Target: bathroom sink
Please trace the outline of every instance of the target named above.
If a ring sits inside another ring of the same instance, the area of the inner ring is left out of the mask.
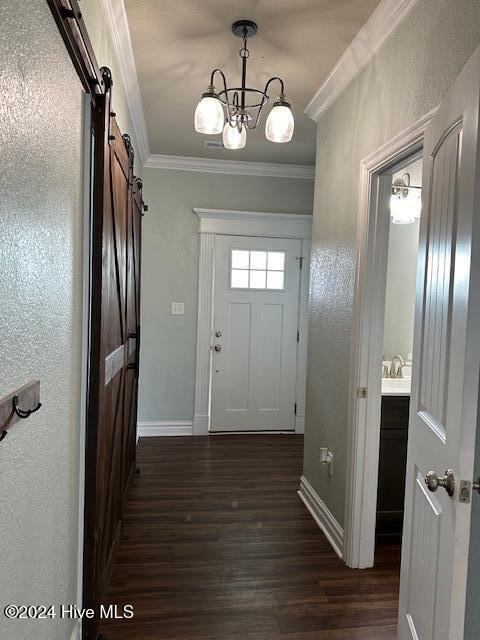
[[[406,378],[382,378],[382,395],[386,396],[405,395],[410,395],[411,391],[411,378],[404,377]]]

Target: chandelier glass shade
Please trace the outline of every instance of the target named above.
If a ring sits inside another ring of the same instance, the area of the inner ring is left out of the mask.
[[[222,106],[218,99],[210,96],[206,96],[202,98],[197,106],[195,113],[195,130],[200,133],[207,134],[217,134],[222,132],[224,123],[224,115]]]
[[[275,103],[267,118],[265,130],[266,137],[270,142],[283,143],[288,142],[292,139],[294,127],[294,121],[292,111],[288,105],[279,103]]]
[[[246,147],[246,128],[241,124],[238,126],[232,126],[227,122],[226,122],[223,129],[223,143],[226,149],[238,149]]]
[[[269,99],[268,90],[274,81],[279,84],[279,96],[273,104],[265,125],[265,133],[267,140],[277,143],[291,142],[294,130],[294,120],[290,104],[285,100],[284,81],[276,76],[269,79],[263,90],[248,87],[246,83],[249,52],[246,45],[248,38],[256,34],[258,28],[254,22],[247,20],[236,21],[232,26],[233,34],[243,38],[243,47],[239,53],[242,63],[242,73],[241,86],[229,88],[224,74],[221,69],[214,69],[211,74],[210,83],[196,108],[194,121],[196,132],[211,135],[223,133],[223,142],[226,149],[239,149],[245,147],[247,130],[255,129],[259,122],[262,110]],[[220,77],[223,87],[219,92],[216,88],[214,82],[216,76]]]

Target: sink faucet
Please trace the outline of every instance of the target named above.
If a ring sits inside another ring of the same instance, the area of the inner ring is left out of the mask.
[[[398,378],[402,378],[404,377],[403,372],[403,368],[407,366],[411,366],[411,363],[404,362],[404,363],[399,365],[397,369],[397,376]]]
[[[392,359],[390,369],[390,374],[389,374],[391,378],[403,378],[403,367],[406,365],[401,355],[396,354]]]

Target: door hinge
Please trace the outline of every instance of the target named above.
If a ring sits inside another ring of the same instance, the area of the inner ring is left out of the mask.
[[[299,261],[299,267],[301,271],[303,268],[303,262],[305,258],[306,257],[301,256],[299,257],[298,257],[295,259]]]
[[[300,335],[300,331],[298,329],[297,331],[297,342],[299,342]]]
[[[360,398],[366,398],[367,396],[367,388],[365,387],[359,387],[357,391],[357,397]]]
[[[294,408],[294,415],[297,415],[297,403],[295,403]]]

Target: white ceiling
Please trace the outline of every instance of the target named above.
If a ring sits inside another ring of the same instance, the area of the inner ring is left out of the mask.
[[[151,152],[157,154],[282,163],[314,164],[316,124],[302,113],[311,98],[375,7],[379,4],[379,0],[126,0],[125,4],[130,28]],[[193,130],[193,116],[196,105],[207,85],[213,68],[220,67],[226,75],[229,86],[240,84],[240,59],[238,53],[243,43],[231,33],[231,23],[244,17],[256,21],[260,32],[247,42],[250,52],[247,81],[248,86],[262,89],[270,76],[279,75],[284,79],[287,97],[293,108],[296,124],[293,142],[281,145],[267,142],[263,133],[268,104],[256,130],[248,132],[247,146],[244,150],[205,149],[204,142],[207,138],[221,140],[221,136],[202,136]]]

